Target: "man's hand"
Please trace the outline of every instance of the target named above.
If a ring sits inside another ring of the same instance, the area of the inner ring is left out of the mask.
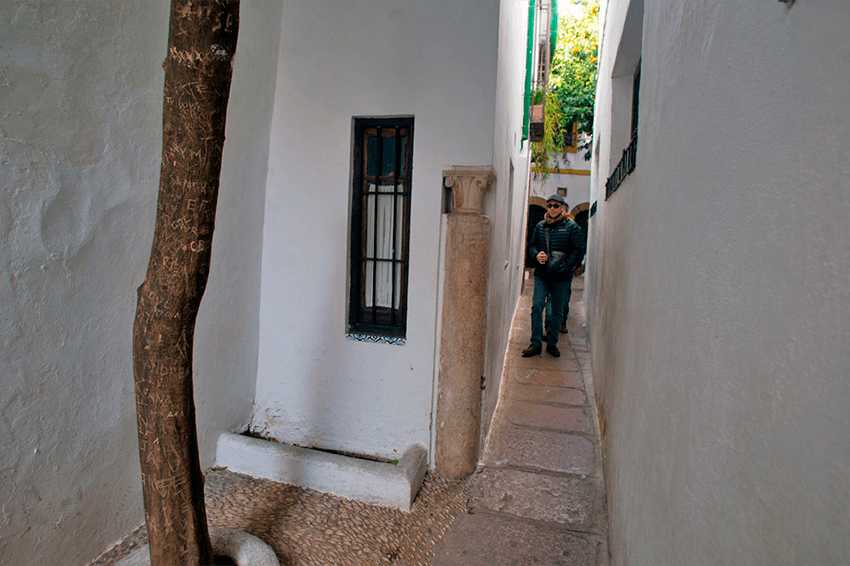
[[[542,265],[546,264],[548,260],[548,256],[545,252],[541,251],[537,254],[536,258],[538,262]]]

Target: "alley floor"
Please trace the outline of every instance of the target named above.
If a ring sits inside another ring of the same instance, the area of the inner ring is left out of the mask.
[[[469,478],[454,482],[429,473],[410,513],[379,507],[278,483],[250,478],[220,469],[207,473],[206,489],[208,524],[243,530],[269,543],[285,566],[375,566],[387,564],[418,566],[608,566],[607,521],[599,436],[595,419],[583,297],[583,277],[574,278],[567,334],[560,334],[560,359],[545,354],[523,359],[520,351],[529,344],[532,279],[526,280],[514,319],[503,378],[502,393],[481,467]],[[143,526],[89,565],[111,566],[147,540]]]

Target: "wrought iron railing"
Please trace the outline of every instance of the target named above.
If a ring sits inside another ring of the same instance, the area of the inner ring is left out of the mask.
[[[637,137],[637,131],[635,131],[632,136],[631,142],[627,148],[623,150],[623,154],[621,159],[611,176],[606,180],[606,200],[613,194],[625,179],[634,171],[636,162]]]

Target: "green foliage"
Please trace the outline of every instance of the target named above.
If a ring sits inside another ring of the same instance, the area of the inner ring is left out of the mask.
[[[598,0],[588,1],[574,2],[583,6],[581,18],[566,16],[559,18],[559,38],[550,73],[549,90],[557,95],[560,103],[560,120],[562,129],[566,124],[576,121],[578,125],[578,131],[592,135],[594,101],[595,97],[598,56]]]
[[[542,141],[532,143],[532,155],[534,178],[540,181],[545,181],[548,177],[549,164],[557,164],[556,154],[565,153],[566,147],[564,143],[562,128],[562,112],[560,106],[560,101],[556,93],[550,92],[536,91],[532,97],[533,104],[544,104],[543,99],[545,94],[545,113],[543,135]]]
[[[557,155],[561,154],[566,159],[565,133],[570,133],[575,122],[577,132],[586,134],[586,138],[577,148],[585,152],[584,159],[590,159],[593,130],[593,117],[598,57],[598,21],[599,11],[598,0],[573,0],[575,12],[569,8],[559,16],[558,40],[551,65],[548,89],[546,97],[544,139],[533,148],[533,160],[536,164],[534,175],[536,179],[546,179],[550,165],[557,165]],[[536,93],[541,100],[543,93]]]

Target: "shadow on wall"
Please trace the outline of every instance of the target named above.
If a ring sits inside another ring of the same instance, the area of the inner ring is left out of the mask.
[[[545,200],[542,205],[536,204],[530,204],[528,208],[527,227],[526,237],[523,252],[525,259],[525,268],[531,268],[536,267],[536,263],[528,257],[527,250],[530,239],[535,227],[544,217],[546,213]]]
[[[573,217],[574,220],[582,230],[584,236],[585,244],[587,244],[588,232],[589,206],[588,202],[578,204],[572,209],[570,213]]]

